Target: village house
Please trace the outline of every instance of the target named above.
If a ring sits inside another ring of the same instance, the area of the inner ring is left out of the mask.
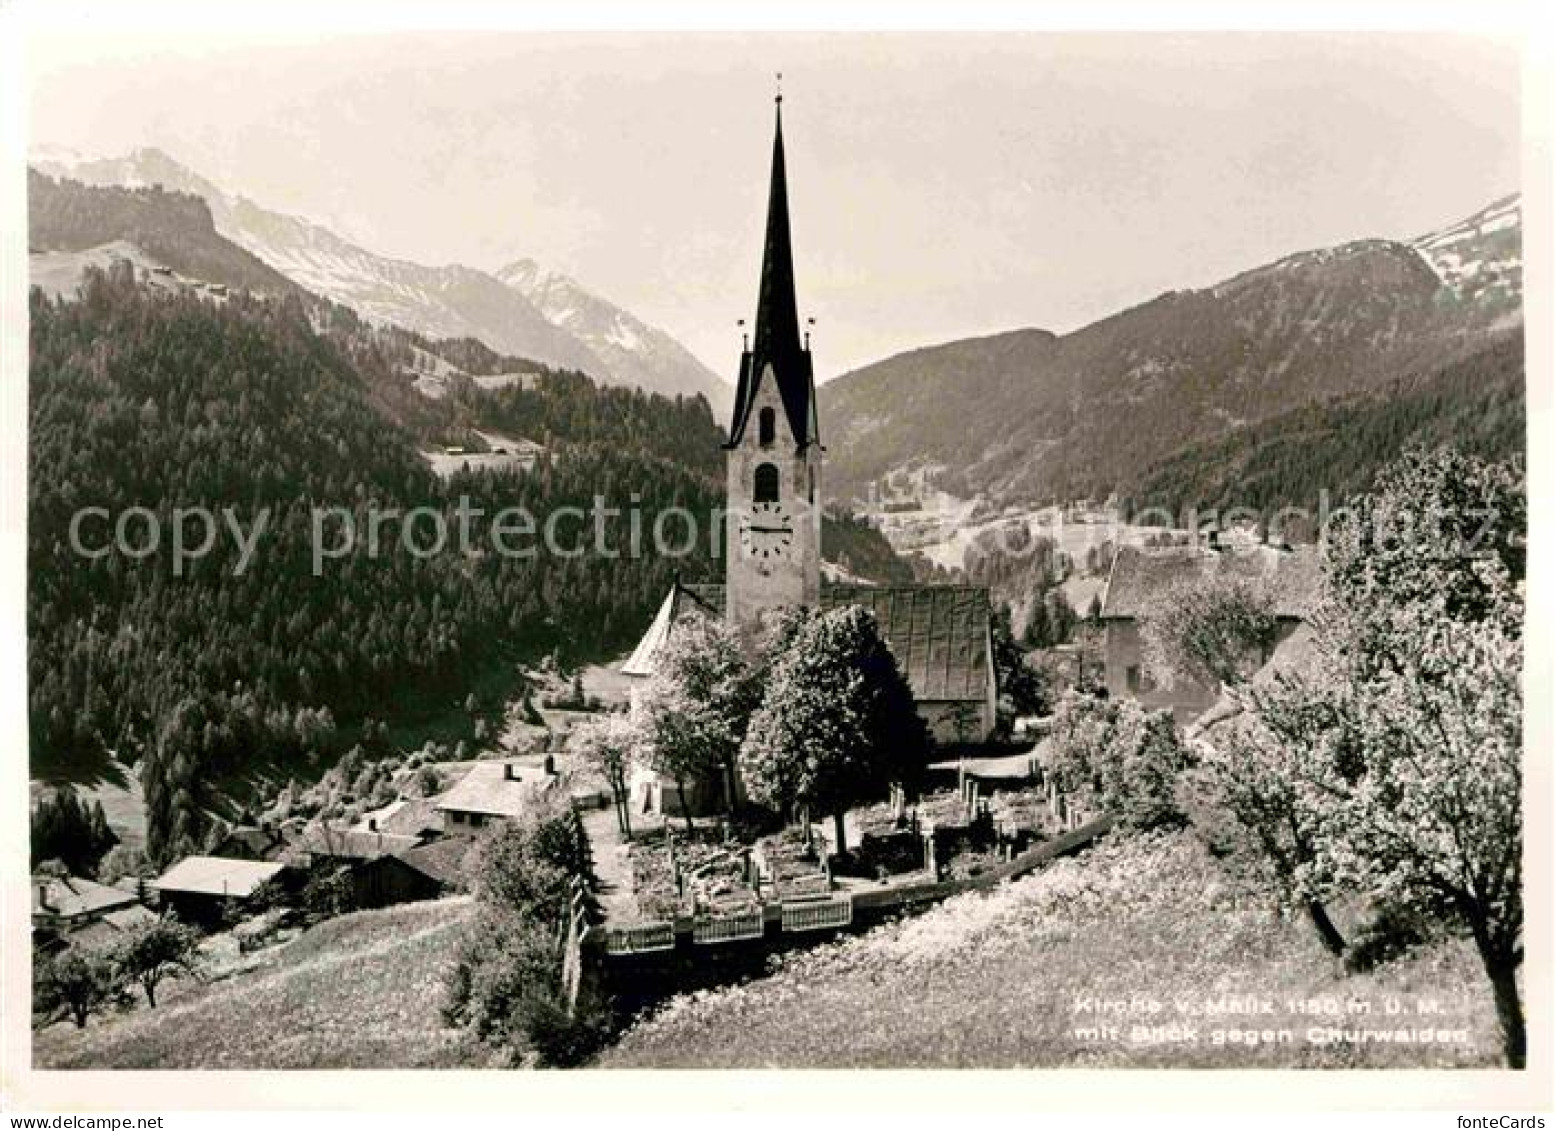
[[[31,919],[35,939],[51,943],[55,940],[84,941],[89,934],[95,935],[97,926],[112,916],[116,920],[109,928],[115,931],[126,929],[143,913],[150,914],[140,903],[134,892],[74,876],[55,876],[39,874],[32,877],[31,887],[32,897]]]
[[[482,836],[504,822],[520,817],[529,809],[538,793],[558,787],[560,780],[555,770],[552,757],[548,755],[543,766],[523,766],[511,761],[477,763],[458,783],[435,799],[435,806],[443,819],[445,832],[450,836]]]
[[[1231,546],[1210,539],[1193,545],[1162,547],[1122,546],[1115,555],[1102,606],[1105,684],[1111,698],[1133,698],[1151,709],[1170,709],[1179,723],[1188,724],[1216,704],[1222,689],[1178,677],[1169,689],[1150,679],[1145,670],[1140,620],[1162,595],[1184,582],[1217,578],[1242,578],[1264,584],[1273,599],[1278,626],[1275,638],[1263,655],[1254,659],[1254,668],[1266,665],[1280,646],[1291,639],[1309,614],[1318,588],[1321,567],[1314,547],[1294,549],[1266,544]]]
[[[767,612],[786,607],[832,608],[860,604],[874,611],[883,635],[911,687],[918,710],[938,742],[950,744],[984,742],[994,729],[997,688],[993,664],[989,591],[977,586],[827,585],[822,578],[821,555],[823,449],[808,334],[801,334],[792,254],[779,97],[763,258],[754,331],[742,352],[734,408],[724,449],[726,468],[725,580],[722,585],[673,585],[640,642],[620,671],[645,680],[655,671],[657,654],[687,617],[706,617],[726,621],[743,633],[755,633]],[[642,766],[632,775],[633,805],[668,812],[679,808],[676,788]],[[729,789],[724,782],[692,783],[686,805],[696,812],[721,805]]]
[[[129,932],[159,919],[157,913],[140,903],[134,903],[105,913],[100,917],[61,936],[63,942],[71,946],[85,946],[93,948],[109,948]]]
[[[434,834],[409,835],[356,827],[342,829],[323,824],[310,827],[297,845],[306,856],[311,874],[338,869],[345,873],[351,888],[351,906],[361,910],[438,897],[443,886],[439,879],[407,861],[405,853],[434,839]]]
[[[208,927],[218,925],[234,909],[242,910],[260,889],[273,880],[285,887],[294,887],[299,877],[296,870],[282,863],[211,856],[189,856],[180,861],[147,886],[157,894],[162,906],[186,922]]]
[[[431,840],[443,832],[443,822],[434,798],[401,798],[364,814],[353,827],[353,831],[413,836],[421,840]]]

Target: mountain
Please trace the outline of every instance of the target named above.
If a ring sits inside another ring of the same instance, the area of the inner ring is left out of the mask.
[[[57,150],[34,151],[31,163],[39,172],[98,185],[165,188],[198,196],[207,202],[217,231],[309,291],[347,306],[376,324],[393,324],[439,338],[477,338],[498,352],[584,372],[605,384],[630,385],[672,396],[703,394],[720,413],[733,393],[673,339],[566,279],[517,264],[506,270],[547,298],[544,306],[526,294],[526,285],[511,284],[480,270],[456,264],[436,267],[380,256],[309,220],[274,212],[224,190],[156,148],[142,148],[120,158],[89,158]]]
[[[496,277],[525,297],[553,323],[583,342],[620,381],[672,395],[704,395],[714,410],[715,418],[722,419],[732,405],[732,388],[701,363],[675,339],[589,291],[568,276],[544,268],[531,259],[521,259],[497,271]]]
[[[1296,254],[1201,290],[1172,292],[1066,335],[1026,329],[911,351],[839,377],[819,392],[829,456],[828,485],[837,498],[862,498],[891,471],[927,470],[945,491],[1005,503],[1104,497],[1180,449],[1313,403],[1386,389],[1395,381],[1474,355],[1520,321],[1521,281],[1518,197],[1510,197],[1463,221],[1409,243],[1377,238]]]
[[[1522,275],[1520,197],[1514,194],[1498,200],[1471,217],[1413,240],[1411,244],[1424,258],[1442,282],[1460,300],[1515,320],[1521,317]]]
[[[1381,468],[1400,452],[1414,445],[1429,448],[1447,444],[1490,460],[1515,458],[1526,450],[1526,422],[1523,340],[1518,329],[1506,329],[1493,333],[1485,349],[1441,367],[1414,374],[1370,393],[1306,405],[1187,447],[1120,485],[1126,514],[1157,507],[1179,516],[1191,505],[1202,513],[1246,506],[1268,514],[1286,505],[1317,512],[1325,492],[1332,505],[1370,488]],[[1310,526],[1282,531],[1299,539],[1312,535]]]
[[[35,268],[43,268],[45,285],[68,287],[71,268],[94,256],[105,262],[115,256],[136,259],[147,272],[174,272],[202,282],[276,296],[303,293],[294,282],[249,252],[218,234],[209,207],[198,195],[151,186],[127,190],[101,187],[70,180],[58,180],[28,169],[29,246]]]

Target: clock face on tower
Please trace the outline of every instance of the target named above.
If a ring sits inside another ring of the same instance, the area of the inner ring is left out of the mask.
[[[746,556],[755,561],[759,569],[766,572],[763,567],[784,559],[792,549],[794,541],[793,517],[785,512],[781,504],[776,502],[761,502],[753,504],[750,515],[742,521],[740,529],[741,547]]]

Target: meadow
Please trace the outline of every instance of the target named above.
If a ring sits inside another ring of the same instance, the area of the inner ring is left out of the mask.
[[[445,1026],[440,1014],[446,970],[471,905],[461,897],[351,914],[323,922],[291,941],[255,955],[250,965],[214,971],[205,981],[175,983],[155,1011],[140,1004],[131,1012],[92,1020],[84,1031],[62,1023],[34,1034],[34,1063],[37,1068],[178,1069],[388,1069],[481,1067],[485,1056],[462,1031]]]

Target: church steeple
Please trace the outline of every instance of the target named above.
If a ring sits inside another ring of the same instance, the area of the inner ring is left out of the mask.
[[[754,333],[749,349],[743,353],[728,446],[740,444],[760,385],[770,366],[796,447],[803,449],[818,441],[811,357],[801,336],[796,297],[781,116],[782,93],[776,95],[776,117],[766,229]]]

